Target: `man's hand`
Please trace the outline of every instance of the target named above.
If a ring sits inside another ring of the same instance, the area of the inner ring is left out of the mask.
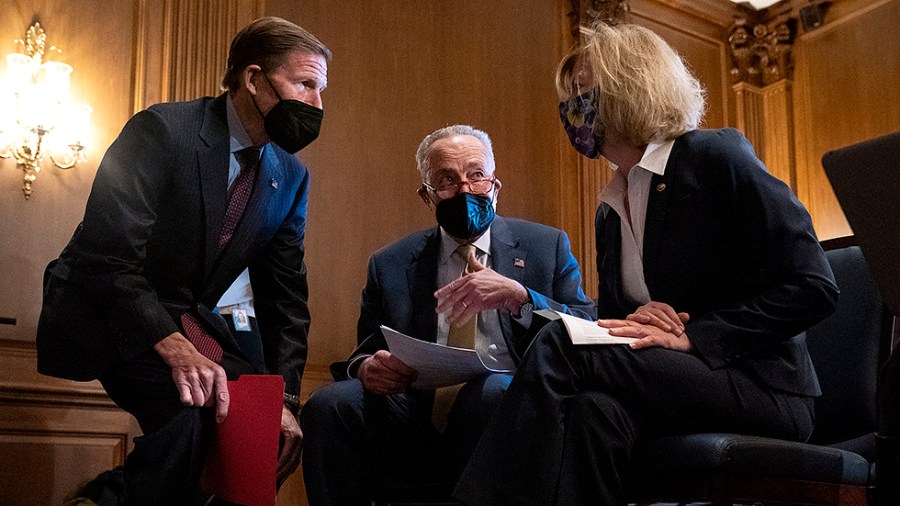
[[[639,307],[634,313],[627,316],[626,319],[637,323],[653,325],[664,331],[679,335],[684,331],[684,326],[690,319],[689,314],[684,312],[676,312],[670,305],[660,302],[651,301],[646,304]]]
[[[686,333],[682,331],[677,334],[665,331],[654,325],[640,323],[630,320],[607,319],[597,321],[597,325],[609,329],[610,335],[620,337],[630,337],[639,339],[629,345],[632,349],[636,350],[655,346],[679,351],[688,352],[692,351],[693,347]]]
[[[296,469],[300,461],[302,451],[303,435],[296,418],[290,410],[285,405],[282,412],[280,439],[280,451],[277,464],[276,478],[278,489]]]
[[[356,375],[360,380],[365,390],[371,393],[382,395],[400,393],[406,390],[415,380],[418,374],[416,370],[410,367],[386,350],[379,350],[373,355],[363,360],[358,369]]]
[[[172,376],[182,403],[187,406],[195,406],[214,407],[217,422],[221,423],[227,415],[230,400],[227,385],[227,379],[224,369],[201,354],[196,349],[180,332],[174,332],[154,345],[155,350],[172,369]]]
[[[473,272],[449,283],[434,293],[439,302],[436,310],[439,314],[447,312],[446,320],[451,325],[464,324],[481,311],[493,309],[505,309],[516,315],[522,305],[528,301],[529,295],[527,289],[518,282],[501,275],[492,269],[485,268],[476,258],[473,251],[466,260]]]

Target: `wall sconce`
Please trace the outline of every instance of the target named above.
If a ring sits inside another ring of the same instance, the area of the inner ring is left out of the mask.
[[[24,39],[16,39],[23,51],[7,55],[7,70],[5,79],[0,88],[0,158],[13,158],[24,173],[23,193],[26,200],[31,197],[32,185],[41,169],[43,159],[47,154],[54,166],[62,169],[69,169],[86,160],[85,153],[90,127],[91,106],[70,101],[69,94],[70,75],[73,69],[70,65],[56,61],[45,61],[48,52],[62,52],[54,46],[46,47],[46,33],[36,21],[27,31]]]

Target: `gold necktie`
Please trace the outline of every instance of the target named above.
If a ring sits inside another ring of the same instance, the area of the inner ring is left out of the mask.
[[[432,415],[432,421],[435,427],[442,433],[446,427],[448,415],[463,384],[449,386],[435,389],[435,400]],[[477,314],[467,322],[459,325],[451,325],[449,330],[447,344],[449,346],[461,348],[474,349],[478,322]],[[456,249],[455,253],[462,258],[465,266],[463,276],[473,272],[468,261],[469,256],[476,250],[472,244],[463,244]]]
[[[460,348],[474,349],[476,332],[477,332],[477,315],[464,324],[450,326],[447,345]],[[463,260],[465,267],[463,275],[469,274],[473,272],[468,262],[468,257],[474,252],[475,248],[472,244],[463,244],[456,249],[456,252]]]

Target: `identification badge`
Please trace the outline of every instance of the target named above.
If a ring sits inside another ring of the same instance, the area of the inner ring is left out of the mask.
[[[251,328],[248,315],[246,310],[242,309],[236,309],[232,311],[232,315],[234,326],[237,331],[251,331]]]

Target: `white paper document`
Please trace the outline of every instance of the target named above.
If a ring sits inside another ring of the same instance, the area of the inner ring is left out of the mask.
[[[484,365],[475,350],[452,347],[416,339],[382,325],[381,329],[391,353],[406,364],[418,371],[418,377],[411,387],[419,389],[429,389],[463,383],[480,376],[490,373],[510,371],[489,368]]]
[[[607,344],[628,344],[636,340],[636,338],[613,336],[610,335],[608,329],[599,326],[595,321],[587,320],[563,313],[549,310],[542,310],[537,313],[541,313],[549,319],[557,319],[549,315],[551,313],[559,317],[563,322],[573,344],[578,345]]]

